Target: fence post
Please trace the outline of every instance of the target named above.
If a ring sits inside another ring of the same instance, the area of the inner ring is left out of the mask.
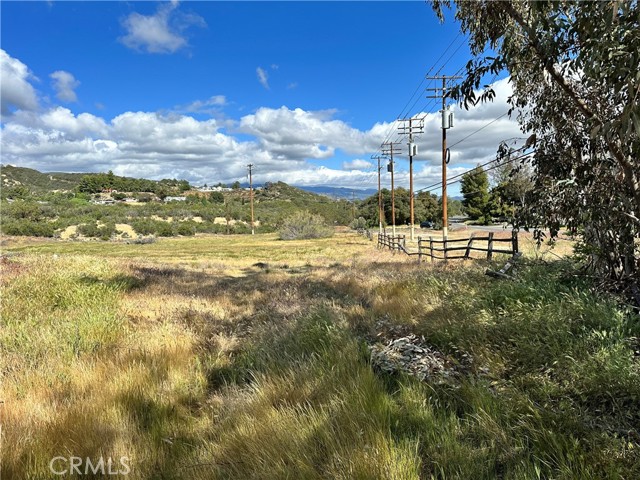
[[[434,262],[433,251],[433,241],[432,236],[429,236],[429,240],[430,256],[431,262]]]
[[[488,241],[487,260],[491,260],[492,259],[493,249],[493,238],[494,234],[493,232],[489,232],[488,236],[489,240]]]
[[[518,251],[519,246],[518,245],[518,233],[516,230],[512,230],[512,248],[514,256]]]
[[[421,263],[422,261],[422,237],[420,236],[418,236],[418,263]]]
[[[445,236],[443,239],[443,250],[444,262],[447,263],[448,258],[448,254],[447,250],[448,246],[448,237]]]
[[[472,232],[469,239],[465,253],[465,259],[469,259],[470,258],[470,254],[474,239],[475,232]]]

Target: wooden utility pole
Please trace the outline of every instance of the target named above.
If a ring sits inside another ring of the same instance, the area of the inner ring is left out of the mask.
[[[250,197],[251,219],[251,231],[252,235],[255,235],[254,220],[254,210],[253,195],[252,178],[252,174],[253,164],[248,164],[247,166],[249,171],[250,193]]]
[[[446,169],[449,159],[446,144],[446,130],[452,127],[452,123],[450,113],[446,107],[446,99],[449,93],[447,86],[447,81],[462,78],[457,76],[443,76],[427,77],[430,80],[442,80],[442,88],[436,87],[428,90],[433,91],[434,95],[427,96],[427,98],[442,98],[442,186],[443,221],[443,239],[446,240],[448,233],[447,195],[447,174]]]
[[[352,220],[355,220],[356,218],[356,209],[355,196],[355,192],[356,191],[352,190]]]
[[[408,149],[410,173],[410,213],[411,235],[411,241],[415,240],[414,198],[413,177],[413,159],[415,154],[417,154],[417,147],[413,142],[413,134],[420,134],[424,132],[424,119],[416,119],[410,118],[399,120],[404,123],[399,128],[401,134],[408,135],[409,139],[408,145]],[[408,127],[406,124],[408,121]]]
[[[401,150],[398,146],[401,143],[397,142],[386,142],[381,145],[383,155],[390,157],[390,161],[388,165],[388,170],[391,174],[391,198],[392,206],[391,210],[392,222],[392,235],[395,236],[396,235],[395,222],[395,197],[394,174],[394,159],[393,161],[394,153],[399,154]]]
[[[382,221],[383,215],[383,205],[381,187],[381,155],[371,156],[372,159],[375,158],[377,159],[378,183],[378,205],[379,227],[379,233],[382,233],[383,229],[382,225],[383,225]]]

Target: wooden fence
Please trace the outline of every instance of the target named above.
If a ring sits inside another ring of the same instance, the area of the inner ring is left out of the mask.
[[[485,236],[476,236],[473,232],[469,238],[457,239],[435,239],[432,237],[425,239],[419,236],[418,243],[418,253],[419,261],[422,261],[422,257],[428,257],[432,260],[469,259],[472,251],[486,252],[486,256],[487,260],[491,260],[494,253],[514,255],[518,252],[518,239],[517,232],[512,231],[511,238],[494,238],[494,232],[490,232]],[[478,246],[478,242],[487,242],[487,246]],[[455,252],[452,256],[450,252]]]
[[[365,236],[371,241],[373,240],[373,236],[371,230],[370,230],[367,228],[357,228],[356,230],[358,234]]]
[[[511,238],[494,238],[494,232],[489,232],[483,236],[478,236],[473,232],[469,238],[453,239],[439,239],[418,237],[418,252],[412,252],[407,249],[405,235],[390,236],[385,233],[378,233],[378,248],[387,248],[393,251],[400,251],[410,256],[418,256],[418,262],[422,261],[424,256],[432,260],[470,259],[472,251],[485,252],[487,260],[491,260],[494,253],[501,254],[515,255],[518,251],[518,239],[517,232],[512,231]],[[479,245],[480,242],[486,242],[486,245]]]
[[[406,250],[406,235],[387,235],[385,231],[384,233],[378,233],[378,239],[377,248],[387,248],[393,251],[403,251],[404,253],[408,253]]]

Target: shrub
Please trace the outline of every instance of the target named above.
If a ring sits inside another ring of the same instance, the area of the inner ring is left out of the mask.
[[[3,235],[27,236],[46,237],[54,237],[54,225],[48,222],[37,222],[25,219],[10,219],[3,218],[1,225],[1,231]]]
[[[368,227],[367,222],[364,217],[360,217],[358,218],[353,220],[350,224],[350,228],[354,229],[355,230],[365,229]]]
[[[98,227],[95,222],[91,222],[86,224],[82,224],[78,226],[78,233],[79,233],[87,237],[99,238],[103,240],[109,240],[111,236],[115,233],[115,226],[113,223],[109,223],[102,225]]]
[[[187,236],[191,236],[195,234],[196,230],[196,223],[192,221],[184,221],[186,222],[181,222],[177,224],[176,232],[178,235]]]
[[[333,229],[327,226],[324,217],[313,214],[307,211],[299,211],[286,218],[283,223],[279,231],[279,237],[283,240],[305,239],[324,238],[331,237],[334,233]]]
[[[152,244],[156,242],[156,237],[152,235],[147,236],[143,236],[139,235],[130,243],[137,244]]]

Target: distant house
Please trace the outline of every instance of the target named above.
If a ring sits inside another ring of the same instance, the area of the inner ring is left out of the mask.
[[[166,198],[165,196],[164,202],[178,201],[179,202],[186,201],[186,196],[167,196]]]

